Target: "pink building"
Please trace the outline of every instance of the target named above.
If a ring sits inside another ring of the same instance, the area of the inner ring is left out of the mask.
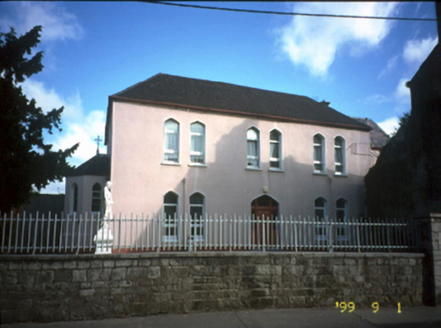
[[[307,97],[228,84],[162,74],[158,74],[109,97],[105,137],[110,163],[110,175],[104,174],[94,182],[103,187],[108,176],[112,180],[113,215],[181,215],[185,213],[193,215],[213,214],[262,215],[330,216],[342,218],[365,215],[364,177],[375,161],[375,155],[371,150],[370,127],[333,109],[325,102],[317,102]],[[72,211],[75,202],[73,183],[81,189],[77,197],[77,211],[92,211],[93,185],[77,176],[66,179],[66,212]],[[173,240],[175,231],[172,226],[168,239]]]

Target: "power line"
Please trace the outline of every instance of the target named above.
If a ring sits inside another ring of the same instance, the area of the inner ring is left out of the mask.
[[[390,20],[417,21],[432,21],[436,22],[438,20],[435,18],[417,18],[395,17],[369,16],[344,15],[324,14],[295,13],[286,12],[270,11],[265,11],[246,9],[239,9],[220,7],[204,6],[187,4],[177,3],[173,3],[161,1],[155,1],[139,0],[137,1],[155,4],[184,7],[191,8],[201,9],[216,10],[224,11],[239,12],[261,14],[283,15],[294,16],[306,16],[317,17],[340,18],[350,18],[367,19]]]

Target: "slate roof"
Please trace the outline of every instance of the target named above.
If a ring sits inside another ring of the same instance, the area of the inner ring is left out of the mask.
[[[373,129],[370,131],[371,147],[373,149],[379,150],[381,149],[389,142],[390,138],[375,122],[368,118],[354,118],[356,117],[352,118],[356,120],[361,123],[362,123],[371,127]]]
[[[110,160],[109,156],[102,154],[98,154],[76,168],[74,169],[72,173],[66,176],[101,176],[110,177]]]
[[[366,131],[370,131],[369,127],[329,107],[329,103],[316,101],[308,97],[241,86],[220,82],[214,82],[159,73],[148,79],[109,97],[109,109],[112,101],[122,101],[158,104],[210,111],[235,115],[248,116],[297,122],[301,123],[340,127]]]

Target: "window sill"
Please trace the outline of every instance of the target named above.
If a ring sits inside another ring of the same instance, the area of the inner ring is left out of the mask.
[[[190,167],[199,167],[206,168],[207,166],[207,164],[200,164],[192,163],[187,165]]]
[[[348,178],[348,175],[346,174],[334,174],[334,177]]]
[[[178,242],[178,238],[176,237],[163,237],[162,239],[162,243],[176,243]]]
[[[170,166],[178,166],[182,165],[180,163],[170,162],[161,162],[161,165]]]
[[[273,168],[269,168],[269,171],[272,172],[284,173],[285,171],[282,169]]]
[[[325,172],[314,172],[311,174],[318,176],[327,176],[327,173]]]
[[[244,169],[251,171],[262,171],[262,169],[258,167],[247,167]]]

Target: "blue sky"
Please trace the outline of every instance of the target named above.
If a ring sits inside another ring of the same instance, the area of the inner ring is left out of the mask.
[[[12,25],[20,36],[36,25],[43,25],[41,42],[37,50],[44,50],[43,71],[27,80],[22,86],[25,93],[46,111],[63,106],[63,131],[47,137],[47,141],[54,144],[54,149],[67,148],[80,141],[80,147],[70,161],[73,165],[79,165],[96,154],[96,136],[103,138],[108,96],[161,72],[176,75],[218,81],[307,96],[318,101],[326,100],[335,109],[349,116],[368,117],[380,124],[387,133],[393,132],[399,118],[410,109],[410,94],[404,83],[410,80],[438,41],[436,22],[332,18],[257,14],[186,8],[139,2],[87,2],[0,2],[0,31],[7,32]],[[189,4],[271,11],[394,17],[435,18],[435,2],[219,2],[189,2]],[[64,192],[64,183],[54,183],[41,192],[53,193]],[[100,153],[106,153],[105,147],[101,144]]]

